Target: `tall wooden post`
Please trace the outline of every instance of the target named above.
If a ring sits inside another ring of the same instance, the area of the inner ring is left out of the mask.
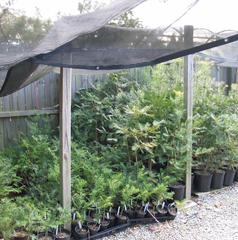
[[[72,73],[72,69],[62,68],[60,70],[60,152],[61,162],[60,166],[61,186],[61,201],[62,207],[70,211],[71,209],[71,87]]]
[[[4,130],[3,123],[3,119],[0,119],[0,150],[1,152],[4,148]],[[3,101],[1,97],[0,100],[0,113],[3,109],[3,105],[2,107],[3,104],[2,101]]]
[[[191,55],[184,57],[184,102],[186,114],[187,124],[187,155],[186,160],[187,158],[186,167],[186,199],[189,200],[191,199],[191,190],[192,186],[191,182],[192,166],[192,129],[193,107],[193,57],[194,56]],[[192,47],[193,45],[193,26],[185,26],[184,29],[184,43],[186,47]]]
[[[232,74],[232,68],[230,67],[226,67],[225,69],[226,71],[226,75],[225,80],[226,78],[225,84],[226,82],[225,91],[225,95],[228,96],[231,90],[232,82],[233,75]]]

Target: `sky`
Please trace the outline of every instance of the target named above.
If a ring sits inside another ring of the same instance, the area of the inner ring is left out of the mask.
[[[238,30],[238,22],[236,17],[238,8],[238,0],[200,0],[196,6],[184,17],[173,26],[183,26],[187,24],[193,25],[198,28],[206,28],[217,32],[223,30]],[[181,15],[194,0],[149,0],[135,9],[135,15],[140,18],[145,26],[152,28],[160,26],[167,26]],[[15,0],[14,7],[23,11],[28,15],[32,16],[36,15],[36,7],[38,8],[43,18],[49,18],[55,21],[59,12],[63,15],[74,15],[78,14],[78,4],[79,0]],[[108,3],[111,0],[99,0],[99,1]]]

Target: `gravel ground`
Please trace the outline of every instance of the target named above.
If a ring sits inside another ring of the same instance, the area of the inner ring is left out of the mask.
[[[238,240],[238,183],[230,187],[221,190],[212,192],[208,194],[202,194],[197,198],[192,199],[197,204],[190,208],[184,209],[186,208],[180,209],[178,215],[174,221],[158,224],[154,224],[143,226],[138,226],[131,228],[129,228],[124,232],[119,233],[109,237],[103,238],[105,240],[215,240]]]

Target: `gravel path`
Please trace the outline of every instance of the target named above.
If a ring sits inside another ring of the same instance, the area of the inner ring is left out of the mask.
[[[177,218],[173,221],[160,224],[153,224],[145,226],[140,226],[129,228],[125,231],[103,239],[106,240],[238,240],[238,183],[230,187],[207,194],[201,195],[197,198],[192,199],[198,204],[188,209],[181,209],[178,214]]]

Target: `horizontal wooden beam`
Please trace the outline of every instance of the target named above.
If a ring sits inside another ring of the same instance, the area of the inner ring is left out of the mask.
[[[0,118],[5,118],[22,117],[32,116],[41,115],[54,115],[59,113],[59,110],[57,109],[45,109],[41,110],[31,110],[15,111],[10,111],[0,112]]]

